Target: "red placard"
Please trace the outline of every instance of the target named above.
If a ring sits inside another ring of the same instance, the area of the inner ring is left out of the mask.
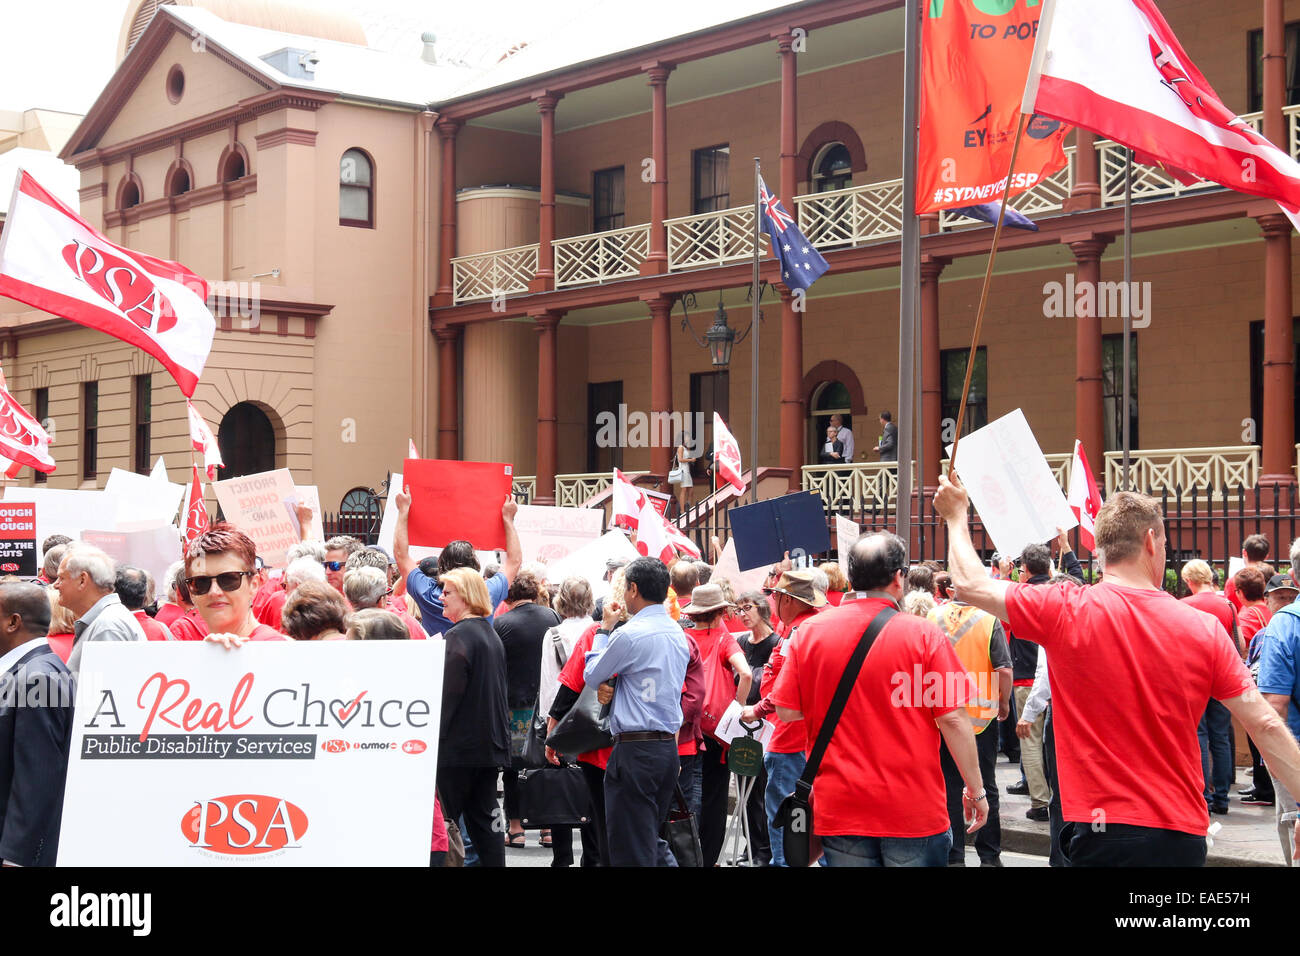
[[[454,540],[467,539],[478,550],[505,549],[506,543],[501,508],[512,491],[512,466],[508,464],[441,460],[406,459],[403,468],[403,482],[412,499],[408,523],[409,543],[414,546],[442,548]]]

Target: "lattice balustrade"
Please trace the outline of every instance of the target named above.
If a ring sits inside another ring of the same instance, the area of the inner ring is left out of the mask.
[[[538,244],[533,244],[482,254],[452,258],[454,299],[456,303],[526,292],[530,281],[535,277],[538,266]]]
[[[649,252],[650,224],[642,224],[637,226],[557,240],[553,244],[557,288],[635,277]]]
[[[1234,491],[1239,487],[1251,488],[1257,484],[1259,473],[1259,446],[1225,446],[1200,448],[1134,450],[1130,452],[1130,488],[1149,494],[1208,486],[1213,489],[1216,498],[1220,497],[1225,486]],[[1122,487],[1122,452],[1107,452],[1105,456],[1105,477],[1107,494]]]
[[[754,210],[752,206],[743,206],[697,215],[666,220],[669,265],[670,271],[705,266],[717,266],[753,257]],[[760,232],[760,255],[766,256],[766,235]]]

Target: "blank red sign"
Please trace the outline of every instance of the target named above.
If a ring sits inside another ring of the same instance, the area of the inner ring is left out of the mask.
[[[408,525],[409,543],[414,546],[441,548],[455,540],[468,540],[479,550],[505,549],[506,543],[502,507],[512,491],[512,466],[508,464],[438,460],[406,459],[403,469],[403,481],[412,498]]]

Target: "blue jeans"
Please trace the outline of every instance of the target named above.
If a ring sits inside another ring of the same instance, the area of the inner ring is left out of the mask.
[[[951,836],[950,829],[932,836],[916,838],[883,838],[863,836],[827,836],[822,838],[823,848],[829,867],[943,867],[947,865]]]
[[[807,762],[803,753],[764,753],[764,765],[767,775],[765,794],[765,805],[769,826],[769,839],[773,866],[786,867],[783,848],[783,830],[775,824],[777,810],[784,799],[794,792],[795,785]]]
[[[698,824],[701,816],[702,786],[702,776],[701,755],[699,753],[692,755],[679,755],[680,772],[679,777],[679,783],[689,808],[696,818]]]
[[[1223,808],[1228,806],[1230,789],[1235,777],[1235,758],[1232,745],[1231,713],[1219,700],[1211,699],[1198,727],[1205,788],[1204,795],[1208,806]]]

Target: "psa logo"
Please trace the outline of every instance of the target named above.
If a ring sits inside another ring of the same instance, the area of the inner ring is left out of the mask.
[[[182,832],[186,839],[197,848],[228,856],[242,856],[268,853],[287,848],[296,848],[308,827],[308,817],[302,809],[282,798],[260,795],[241,794],[218,797],[196,802],[182,818]]]
[[[0,571],[9,572],[15,572],[19,570],[19,565],[16,563],[9,562],[0,564]]]
[[[401,749],[403,753],[412,754],[419,754],[427,751],[427,746],[424,741],[416,739],[406,741],[402,744]]]
[[[321,750],[326,753],[342,753],[349,749],[349,745],[347,741],[339,739],[330,739],[325,741],[321,745]]]

